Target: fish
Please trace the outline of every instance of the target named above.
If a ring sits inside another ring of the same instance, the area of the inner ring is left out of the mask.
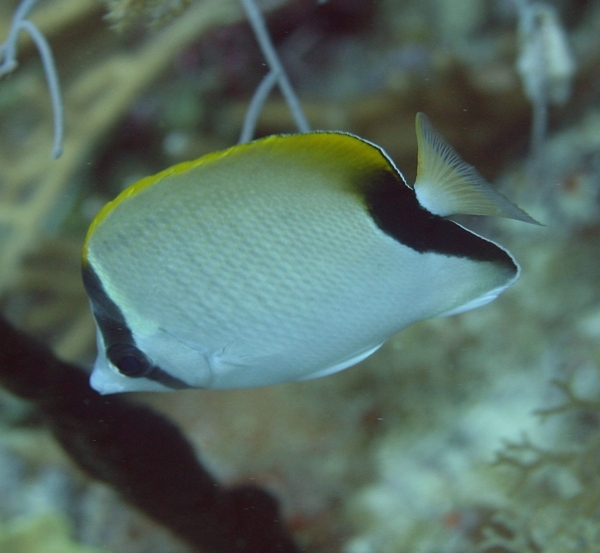
[[[416,321],[457,314],[489,303],[518,279],[521,267],[506,249],[447,218],[453,214],[469,214],[506,217],[530,223],[537,221],[492,188],[471,164],[466,163],[421,112],[415,116],[418,148],[417,177],[412,188],[382,147],[348,132],[326,131],[269,136],[176,165],[133,184],[101,209],[88,230],[82,252],[82,276],[97,329],[98,353],[89,382],[101,395],[132,391],[164,391],[190,388],[225,389],[257,387],[322,377],[355,365],[375,352],[389,338]]]

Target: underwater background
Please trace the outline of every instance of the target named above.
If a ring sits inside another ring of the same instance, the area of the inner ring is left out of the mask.
[[[270,0],[259,3],[268,14],[269,31],[313,128],[349,131],[384,147],[411,183],[416,171],[415,113],[423,110],[448,141],[494,185],[544,225],[539,227],[501,219],[463,217],[460,222],[508,248],[523,267],[521,279],[489,306],[449,318],[424,321],[405,329],[360,365],[322,379],[250,390],[128,394],[127,399],[152,407],[180,428],[206,469],[223,487],[258,486],[273,495],[298,551],[342,553],[598,553],[600,544],[600,2],[596,0],[531,1],[523,0]],[[33,338],[50,346],[58,358],[89,370],[95,356],[95,328],[80,278],[80,251],[88,225],[101,206],[133,182],[173,164],[236,144],[250,98],[266,72],[264,60],[237,0],[40,0],[30,16],[51,46],[64,99],[65,127],[63,156],[52,159],[53,113],[39,52],[24,32],[19,42],[18,67],[0,79],[0,307],[6,319]],[[99,483],[58,445],[41,396],[35,405],[9,391],[8,376],[0,378],[0,446],[0,553],[182,553],[200,550],[127,503],[128,481],[120,488]],[[293,120],[280,95],[273,94],[260,116],[256,136],[296,131]],[[7,37],[18,1],[0,1],[0,41]],[[14,343],[0,338],[0,375],[5,371],[4,359]],[[74,425],[69,439],[84,443]],[[231,551],[252,550],[243,543]]]

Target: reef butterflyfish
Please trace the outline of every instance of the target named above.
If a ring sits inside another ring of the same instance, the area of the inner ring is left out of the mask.
[[[223,389],[255,387],[325,376],[356,364],[377,350],[387,339],[415,321],[459,313],[488,303],[518,279],[520,268],[510,252],[445,217],[460,213],[502,216],[535,223],[526,213],[491,188],[472,166],[465,163],[422,114],[416,115],[418,147],[418,172],[412,188],[382,148],[357,136],[342,132],[318,132],[270,136],[179,164],[133,184],[102,209],[91,224],[83,248],[82,277],[97,326],[98,355],[91,376],[91,387],[102,393],[203,388]]]

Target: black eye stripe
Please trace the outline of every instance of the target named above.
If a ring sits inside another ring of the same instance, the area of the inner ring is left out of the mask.
[[[82,270],[82,275],[83,283],[91,303],[94,316],[100,331],[104,339],[105,346],[107,349],[113,344],[128,344],[135,345],[132,334],[121,311],[114,302],[110,299],[95,272],[90,265],[85,265]]]
[[[187,383],[171,375],[153,363],[136,345],[131,331],[121,311],[108,295],[93,268],[88,264],[83,267],[82,272],[83,283],[91,303],[94,317],[104,341],[107,359],[118,369],[121,374],[130,378],[144,378],[154,381],[172,389],[180,389],[191,388]]]
[[[149,375],[153,369],[153,365],[148,359],[146,355],[133,345],[119,343],[110,345],[106,350],[106,354],[109,360],[122,374],[131,378],[140,378]]]

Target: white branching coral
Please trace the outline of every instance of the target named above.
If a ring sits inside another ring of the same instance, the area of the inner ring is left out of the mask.
[[[311,129],[304,114],[300,103],[289,81],[270,38],[264,19],[254,0],[240,0],[255,35],[257,39],[270,70],[257,89],[247,111],[244,124],[239,142],[243,143],[252,139],[258,117],[267,98],[273,87],[277,84],[291,112],[299,132],[307,132]]]
[[[278,85],[300,132],[308,132],[310,128],[299,101],[289,81],[270,38],[263,16],[255,0],[240,0],[252,28],[267,62],[269,72],[257,89],[248,108],[240,138],[240,143],[252,140],[259,115],[272,89]],[[54,113],[54,136],[53,157],[58,158],[62,153],[64,129],[63,106],[59,82],[53,57],[49,44],[42,33],[27,17],[38,0],[22,0],[13,17],[7,39],[0,46],[0,77],[14,71],[18,65],[17,58],[17,42],[20,31],[28,32],[40,53],[47,81]],[[155,23],[160,22],[182,11],[189,4],[189,0],[178,0],[174,2],[155,0],[148,2],[141,0],[108,0],[110,10],[107,18],[121,28],[141,14],[147,16],[151,14]]]
[[[54,158],[59,158],[62,152],[64,129],[63,107],[59,82],[53,57],[50,46],[41,31],[27,17],[37,2],[37,0],[22,0],[14,14],[7,38],[0,46],[0,77],[14,71],[18,65],[17,58],[17,44],[19,33],[24,30],[30,35],[38,50],[43,64],[54,113],[54,144],[52,154]]]

